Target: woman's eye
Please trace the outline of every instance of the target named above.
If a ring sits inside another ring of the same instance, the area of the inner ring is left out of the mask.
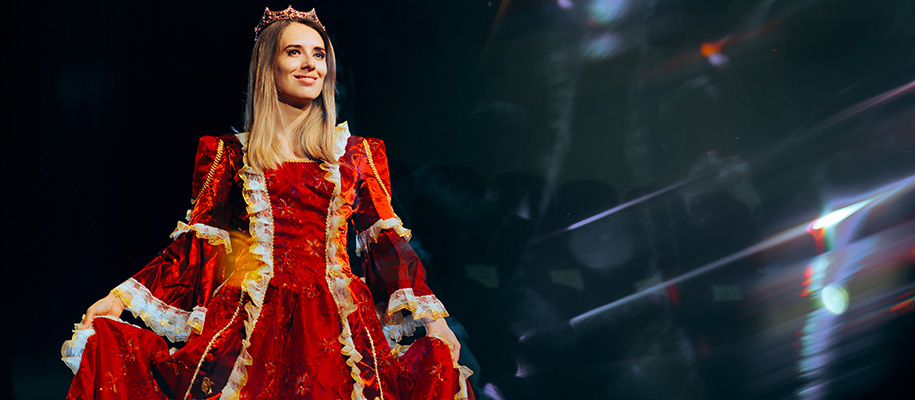
[[[314,57],[318,59],[322,59],[322,60],[326,58],[326,54],[324,53],[316,53]]]
[[[292,56],[299,55],[300,53],[301,52],[297,49],[289,49],[291,50],[287,50],[287,55]]]

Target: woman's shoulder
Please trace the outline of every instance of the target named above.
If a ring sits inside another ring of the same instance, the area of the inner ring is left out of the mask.
[[[246,133],[237,133],[218,136],[203,136],[199,138],[198,145],[198,155],[205,154],[214,155],[220,152],[240,153],[244,149],[246,138]]]
[[[347,158],[360,155],[364,156],[369,154],[378,153],[384,153],[384,142],[382,139],[353,135],[349,134],[347,138],[345,147],[346,149],[345,154]],[[349,131],[347,127],[347,134]]]
[[[375,153],[380,152],[384,152],[384,142],[380,139],[368,137],[354,136],[350,136],[347,142],[346,149],[346,155],[365,154],[369,152]]]
[[[197,169],[212,168],[214,164],[220,164],[227,163],[230,169],[236,169],[241,167],[245,143],[245,133],[238,134],[230,134],[218,136],[203,136],[199,138],[195,162]]]

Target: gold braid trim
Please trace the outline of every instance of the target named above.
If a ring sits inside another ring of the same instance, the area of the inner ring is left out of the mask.
[[[226,325],[213,336],[201,356],[184,397],[185,400],[189,398],[193,385],[198,375],[206,356],[212,347],[217,338],[227,329],[232,325],[237,317],[244,302],[244,291],[240,289],[240,295],[239,302],[232,317],[227,325]],[[213,390],[209,387],[205,387],[209,381],[205,376],[205,381],[201,388],[201,389],[206,395],[210,395]],[[247,273],[245,277],[247,279]]]
[[[372,353],[373,359],[375,377],[377,380],[379,393],[380,395],[380,400],[384,400],[384,396],[382,383],[382,379],[381,373],[378,367],[377,354],[372,336],[368,328],[363,320],[364,329],[369,340],[370,345]]]
[[[223,156],[224,152],[224,143],[221,138],[218,143],[216,154],[208,172],[208,173],[203,185],[197,195],[191,199],[191,204],[194,205],[202,194],[208,187],[212,180],[215,174],[216,169]]]
[[[389,200],[391,199],[391,196],[384,184],[384,182],[381,177],[375,166],[370,146],[367,140],[363,138],[363,144],[367,157],[370,166],[379,184]]]

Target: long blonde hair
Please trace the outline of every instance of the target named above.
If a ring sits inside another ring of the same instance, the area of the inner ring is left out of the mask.
[[[254,47],[249,68],[249,79],[245,113],[245,129],[249,132],[247,147],[249,166],[260,171],[277,167],[283,162],[281,143],[278,138],[278,133],[284,129],[280,111],[280,104],[274,77],[274,72],[279,50],[281,32],[292,23],[301,23],[315,29],[323,39],[326,51],[327,72],[325,76],[321,93],[293,126],[287,127],[291,132],[289,144],[296,157],[317,159],[332,163],[337,163],[333,153],[334,143],[334,130],[336,123],[335,84],[336,68],[334,51],[328,36],[321,27],[311,20],[283,20],[272,23],[261,32]]]

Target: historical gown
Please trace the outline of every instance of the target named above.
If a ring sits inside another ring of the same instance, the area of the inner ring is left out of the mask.
[[[201,138],[197,154],[192,191],[197,194],[187,224],[179,222],[171,245],[134,276],[112,291],[152,331],[109,317],[96,317],[90,329],[78,330],[62,349],[63,359],[76,373],[67,398],[180,398],[451,399],[467,397],[466,378],[471,372],[451,361],[449,344],[440,338],[425,336],[406,348],[395,342],[413,330],[421,317],[440,318],[448,314],[424,282],[424,270],[408,242],[409,234],[391,208],[386,157],[382,141],[350,136],[345,122],[335,129],[339,165],[319,162],[288,162],[259,174],[245,164],[245,134]],[[364,278],[356,277],[350,270],[346,247],[348,220],[356,227],[357,252],[364,252]],[[187,342],[180,348],[170,348],[161,335],[174,343]]]

